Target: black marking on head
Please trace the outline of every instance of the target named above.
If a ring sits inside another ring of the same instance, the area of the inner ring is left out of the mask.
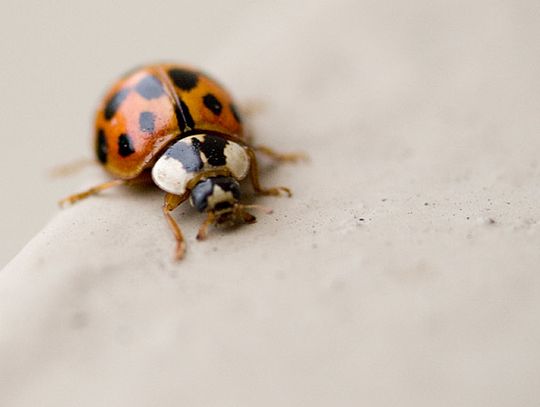
[[[98,159],[102,164],[106,164],[107,160],[108,152],[108,147],[104,130],[103,129],[99,129],[97,134],[96,153]]]
[[[235,119],[238,123],[242,123],[242,120],[239,114],[235,104],[233,103],[230,104],[230,109]]]
[[[185,91],[189,91],[193,89],[197,85],[198,81],[198,75],[194,72],[189,70],[174,68],[169,70],[169,75],[175,85],[180,89]]]
[[[140,80],[138,84],[135,86],[135,90],[143,97],[148,100],[154,99],[158,98],[164,94],[164,89],[162,84],[155,76],[149,75]]]
[[[209,178],[198,183],[191,191],[191,204],[200,212],[204,211],[208,206],[208,198],[212,195],[215,185],[219,186],[222,190],[231,192],[235,200],[240,200],[240,190],[238,182],[232,177],[219,176],[215,177]],[[228,201],[223,201],[215,204],[214,210],[224,209],[228,207],[232,207],[232,204]]]
[[[209,93],[203,97],[203,102],[206,107],[216,115],[219,116],[221,113],[222,109],[222,105],[218,99],[217,99],[213,94]]]
[[[120,156],[125,157],[129,156],[135,152],[130,136],[126,134],[121,134],[118,139],[118,152]]]
[[[227,201],[222,201],[215,204],[213,209],[215,210],[213,211],[219,211],[232,208],[233,204],[231,202]]]
[[[180,162],[184,168],[188,172],[197,172],[203,168],[203,163],[200,157],[199,150],[197,145],[190,145],[184,142],[180,141],[173,145],[166,151],[164,155]]]
[[[155,115],[151,112],[145,111],[140,113],[139,118],[139,126],[141,130],[142,131],[146,133],[151,133],[154,131],[155,127]]]
[[[125,88],[119,91],[110,97],[105,106],[104,111],[104,116],[107,121],[112,119],[121,104],[125,99],[129,93],[129,89]]]
[[[209,164],[213,166],[221,166],[226,165],[226,157],[224,151],[225,148],[228,143],[224,138],[218,136],[212,135],[205,135],[203,140],[200,144],[200,151],[203,152],[206,157]]]
[[[231,192],[233,196],[236,200],[240,200],[240,189],[238,181],[231,177],[220,176],[213,178],[214,184],[219,186],[222,190]]]

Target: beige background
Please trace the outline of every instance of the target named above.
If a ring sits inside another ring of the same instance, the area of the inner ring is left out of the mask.
[[[540,97],[540,8],[537,1],[415,1],[401,2],[359,1],[265,2],[115,2],[1,3],[3,161],[2,166],[2,262],[6,261],[47,222],[51,221],[0,274],[0,405],[5,406],[277,406],[389,406],[537,406],[540,398],[540,294],[539,165]],[[258,224],[229,230],[212,230],[209,241],[199,244],[193,239],[202,217],[186,207],[175,213],[188,239],[188,255],[181,264],[171,263],[172,240],[160,214],[160,192],[119,189],[62,211],[55,209],[56,198],[106,179],[98,168],[89,168],[73,178],[52,181],[46,177],[47,168],[89,153],[90,121],[94,106],[105,88],[119,73],[143,62],[163,59],[185,61],[202,66],[226,84],[240,100],[260,99],[267,109],[252,121],[258,140],[283,150],[306,150],[312,162],[295,166],[265,166],[263,182],[290,185],[296,193],[292,199],[261,198],[254,200],[274,208],[274,215],[260,216]]]

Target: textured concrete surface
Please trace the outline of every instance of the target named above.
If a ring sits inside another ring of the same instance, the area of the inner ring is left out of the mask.
[[[137,5],[127,15],[137,22],[149,21],[149,34],[125,33],[126,17],[115,27],[103,24],[94,70],[77,60],[81,50],[69,54],[79,71],[67,81],[89,80],[80,90],[83,107],[92,110],[92,100],[119,71],[148,57],[195,61],[226,83],[240,99],[260,98],[267,109],[251,121],[258,141],[285,150],[304,149],[312,158],[308,164],[276,166],[266,160],[262,180],[266,185],[285,184],[294,189],[294,198],[253,198],[247,185],[248,199],[274,208],[273,215],[260,215],[258,223],[229,230],[213,229],[207,242],[194,241],[202,217],[186,206],[174,212],[189,242],[184,262],[171,263],[172,239],[160,211],[162,194],[155,190],[119,188],[56,213],[50,221],[0,273],[0,406],[179,406],[356,406],[360,405],[451,406],[536,406],[540,399],[540,330],[539,129],[540,92],[539,7],[536,2],[393,2],[320,2],[247,3],[209,8],[209,4],[189,5],[196,18],[179,25],[188,3],[150,12]],[[58,17],[62,27],[91,43],[102,13],[78,10],[73,18]],[[63,82],[54,92],[65,119],[73,123],[88,112],[72,101],[75,91]],[[63,195],[106,179],[98,168],[89,168],[71,181],[55,181],[53,189]],[[70,139],[65,151],[84,155],[85,131],[80,124],[76,132],[60,131],[57,143]],[[200,41],[199,47],[170,39],[173,28]],[[124,8],[109,6],[106,22],[112,23]],[[45,124],[51,137],[56,117]],[[163,37],[162,51],[150,46]]]

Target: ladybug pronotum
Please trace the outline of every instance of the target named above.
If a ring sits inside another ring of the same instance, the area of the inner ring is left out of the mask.
[[[259,181],[256,151],[279,161],[293,161],[301,156],[294,154],[280,154],[267,147],[255,147],[248,142],[239,112],[228,92],[209,76],[196,69],[183,65],[159,64],[144,67],[131,72],[113,85],[106,95],[96,114],[95,125],[95,151],[97,159],[112,176],[112,180],[63,199],[60,204],[73,203],[117,185],[138,183],[148,179],[149,174],[155,185],[166,192],[163,207],[163,212],[176,240],[175,259],[181,259],[185,251],[185,242],[180,228],[170,213],[188,198],[192,206],[207,215],[198,232],[197,239],[201,240],[206,237],[208,226],[234,223],[238,221],[253,223],[257,219],[246,210],[255,205],[241,205],[239,182],[248,176],[256,193],[266,195],[292,194],[287,187],[262,188]]]

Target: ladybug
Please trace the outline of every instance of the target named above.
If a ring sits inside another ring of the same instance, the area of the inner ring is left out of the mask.
[[[82,192],[66,197],[59,204],[72,204],[89,196],[118,185],[140,183],[150,178],[156,186],[166,192],[162,209],[165,217],[176,239],[175,258],[180,260],[185,254],[185,242],[180,228],[170,213],[187,199],[200,212],[206,212],[206,220],[202,223],[197,236],[198,241],[206,238],[208,225],[220,225],[240,222],[253,223],[257,219],[246,210],[257,205],[244,205],[240,203],[241,195],[239,182],[248,176],[256,193],[263,195],[291,195],[291,190],[285,187],[264,188],[260,185],[256,151],[279,161],[294,161],[301,156],[297,154],[280,154],[267,147],[255,147],[249,143],[239,111],[227,90],[206,74],[190,66],[173,64],[157,64],[135,69],[115,83],[106,94],[96,113],[94,139],[96,159],[114,179]]]

